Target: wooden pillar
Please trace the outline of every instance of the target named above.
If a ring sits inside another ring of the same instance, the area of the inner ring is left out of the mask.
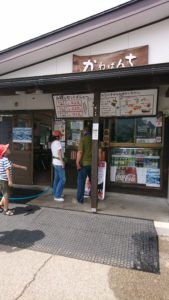
[[[98,181],[98,148],[99,140],[98,142],[99,134],[99,124],[100,104],[100,93],[98,92],[97,91],[94,95],[94,100],[93,119],[92,138],[92,163],[91,182],[92,186],[91,193],[91,209],[93,213],[96,213],[97,212],[98,200],[98,187],[97,189]]]

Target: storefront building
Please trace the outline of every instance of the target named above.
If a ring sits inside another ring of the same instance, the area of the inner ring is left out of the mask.
[[[169,6],[168,1],[150,0],[144,1],[131,1],[122,5],[38,38],[0,52],[0,135],[1,143],[10,143],[12,151],[13,160],[27,165],[29,172],[25,177],[18,171],[15,176],[15,182],[22,184],[51,184],[51,163],[49,138],[53,128],[62,130],[64,136],[62,141],[67,159],[66,171],[67,175],[67,187],[76,187],[76,173],[75,162],[78,143],[82,129],[87,124],[91,124],[93,128],[92,197],[92,208],[97,209],[97,184],[98,144],[101,143],[103,151],[103,160],[107,161],[106,191],[167,197],[168,186],[169,94],[169,57],[168,48],[169,20],[168,16]]]

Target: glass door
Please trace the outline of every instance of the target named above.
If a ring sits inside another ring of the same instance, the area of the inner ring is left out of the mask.
[[[33,183],[33,147],[32,126],[32,114],[30,113],[24,114],[26,113],[22,114],[17,114],[13,115],[12,122],[11,143],[11,159],[14,163],[27,166],[27,170],[26,172],[20,169],[16,169],[15,168],[13,177],[14,179],[14,183],[17,184],[21,184],[28,185]]]

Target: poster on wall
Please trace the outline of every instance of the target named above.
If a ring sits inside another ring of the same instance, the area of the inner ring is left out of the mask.
[[[65,120],[61,119],[63,120],[59,119],[56,119],[54,122],[54,130],[59,130],[63,135],[61,139],[61,141],[65,141]]]
[[[93,115],[93,110],[94,94],[78,94],[76,95],[53,95],[54,106],[55,108],[57,118],[73,118],[84,117],[82,118],[88,117],[92,117]]]
[[[147,116],[156,115],[157,109],[157,98],[158,90],[156,89],[149,89],[147,90],[139,90],[127,91],[115,92],[101,93],[100,108],[100,116],[104,117],[113,116]]]
[[[159,117],[157,116],[158,117],[154,117],[138,118],[136,121],[136,143],[161,143],[162,139],[162,123],[161,119],[159,122]]]
[[[67,139],[67,146],[75,146],[77,147],[79,143],[81,137],[81,133],[83,129],[84,125],[84,122],[79,120],[70,120],[72,121],[67,121],[66,133]]]
[[[137,182],[137,175],[136,168],[134,167],[117,167],[116,169],[115,178],[115,182],[120,182],[131,183],[136,184]]]
[[[146,180],[146,186],[159,187],[160,187],[160,169],[156,169],[152,168],[153,169],[147,169]]]
[[[15,143],[32,143],[32,128],[20,127],[14,127],[12,130],[12,137],[13,135],[12,141]]]
[[[98,167],[98,199],[100,200],[104,200],[105,196],[105,192],[106,178],[106,169],[107,165],[105,161],[100,161]],[[86,179],[85,188],[84,198],[85,197],[89,197],[91,193],[91,184],[88,176]]]

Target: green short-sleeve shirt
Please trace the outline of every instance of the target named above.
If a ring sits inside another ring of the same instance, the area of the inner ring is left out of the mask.
[[[86,135],[88,136],[85,136],[80,140],[78,150],[83,152],[82,155],[81,164],[84,166],[91,165],[92,163],[92,140],[91,135]]]

